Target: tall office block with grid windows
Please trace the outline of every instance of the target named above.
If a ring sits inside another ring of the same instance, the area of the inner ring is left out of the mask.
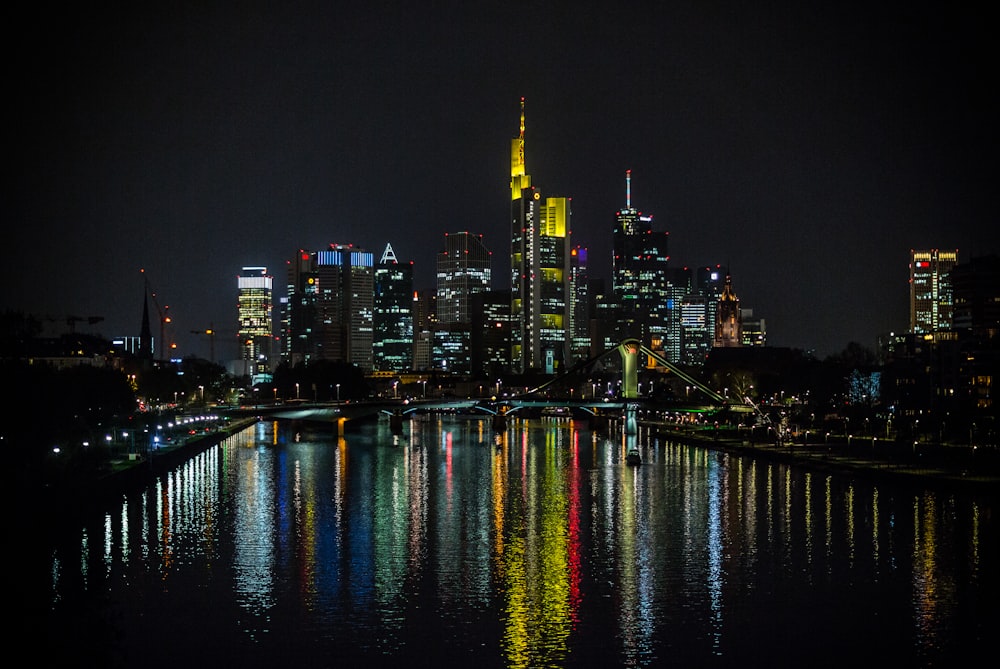
[[[952,324],[952,298],[951,281],[948,274],[957,263],[958,251],[933,249],[925,250],[911,250],[909,271],[910,305],[910,332],[916,334],[924,334],[950,329]]]

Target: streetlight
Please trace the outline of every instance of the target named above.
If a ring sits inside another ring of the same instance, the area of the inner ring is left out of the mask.
[[[398,381],[394,381],[393,383],[394,395],[394,399],[398,399]]]
[[[340,390],[341,384],[337,382],[336,387],[336,393],[337,401],[339,404],[340,400]]]
[[[423,398],[426,399],[426,385],[427,381],[426,379],[421,381],[421,383],[423,386]]]
[[[295,385],[296,391],[296,400],[300,399],[300,385],[297,381]]]

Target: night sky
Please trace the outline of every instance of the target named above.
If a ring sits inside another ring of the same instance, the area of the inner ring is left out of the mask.
[[[494,285],[503,288],[508,274],[509,149],[518,131],[519,99],[526,97],[526,167],[544,196],[572,196],[574,243],[590,247],[592,274],[609,278],[614,213],[625,204],[625,170],[632,169],[632,203],[669,234],[674,266],[729,265],[741,304],[766,320],[770,344],[813,350],[822,358],[855,341],[874,349],[877,335],[908,328],[908,254],[910,248],[958,248],[960,261],[1000,250],[996,221],[996,76],[984,18],[963,5],[701,2],[677,3],[214,3],[41,6],[8,25],[8,145],[14,148],[0,307],[48,316],[54,331],[66,331],[65,316],[103,316],[99,324],[76,326],[107,337],[139,334],[145,276],[173,317],[177,354],[209,357],[209,343],[189,331],[215,327],[217,359],[236,356],[236,278],[242,266],[267,266],[283,291],[286,261],[298,250],[349,242],[380,255],[388,241],[401,261],[414,260],[418,288],[434,288],[434,260],[447,232],[480,232],[494,256]]]

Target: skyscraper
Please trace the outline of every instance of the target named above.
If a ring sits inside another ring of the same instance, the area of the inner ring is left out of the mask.
[[[569,288],[571,249],[570,231],[571,199],[563,197],[551,197],[543,199],[540,191],[531,185],[525,162],[525,125],[524,102],[521,98],[520,134],[511,143],[511,320],[511,368],[518,373],[534,370],[552,373],[561,368],[569,357],[569,343],[572,339],[570,311],[571,296]]]
[[[588,269],[588,248],[579,245],[573,247],[571,251],[570,299],[570,319],[572,336],[571,351],[572,363],[589,359],[591,346],[590,331],[590,321],[591,317],[589,293],[590,287],[590,281]]]
[[[437,314],[438,324],[433,337],[432,362],[433,369],[452,374],[468,375],[473,371],[471,365],[471,339],[472,299],[474,295],[490,290],[491,279],[491,254],[484,244],[481,235],[460,232],[445,235],[445,249],[437,254]]]
[[[399,264],[391,245],[387,244],[374,274],[373,319],[373,368],[377,371],[403,372],[411,370],[413,362],[413,262]]]
[[[445,249],[437,254],[437,318],[440,325],[470,322],[470,300],[474,294],[490,290],[491,286],[491,252],[484,246],[482,235],[475,235],[468,232],[448,233],[445,237]]]
[[[944,251],[936,249],[924,250],[911,250],[909,269],[910,305],[910,332],[916,334],[924,334],[951,328],[952,316],[952,295],[951,284],[948,274],[956,264],[958,251]]]
[[[243,267],[237,280],[238,286],[238,323],[237,334],[240,346],[242,366],[242,375],[249,376],[252,384],[265,383],[271,381],[273,370],[273,277],[268,274],[266,267]]]
[[[374,271],[373,253],[347,245],[331,244],[326,250],[317,251],[300,250],[288,267],[288,296],[282,321],[283,359],[290,364],[327,360],[352,363],[368,373],[372,367]]]
[[[613,293],[620,306],[624,325],[624,335],[639,338],[645,345],[662,351],[668,347],[667,340],[670,336],[676,337],[676,327],[670,328],[671,319],[679,321],[671,307],[671,286],[668,269],[668,232],[653,230],[653,217],[642,213],[631,204],[631,170],[626,170],[626,207],[617,211],[613,234]]]

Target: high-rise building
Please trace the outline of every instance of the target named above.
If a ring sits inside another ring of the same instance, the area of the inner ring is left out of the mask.
[[[282,319],[283,359],[291,365],[326,360],[351,363],[368,373],[372,368],[374,272],[373,253],[347,245],[331,244],[327,249],[320,251],[301,250],[289,264],[286,311]]]
[[[948,274],[957,263],[958,251],[943,251],[938,249],[922,250],[911,250],[909,269],[910,305],[910,333],[923,334],[950,329],[952,321],[952,293],[950,280]]]
[[[560,370],[569,358],[569,343],[572,339],[570,309],[572,298],[569,287],[571,250],[571,199],[564,197],[548,197],[543,200],[541,192],[531,185],[525,162],[525,125],[524,102],[521,98],[520,134],[511,143],[511,324],[511,368],[519,374],[532,369],[551,374]]]
[[[412,369],[413,361],[413,262],[399,263],[391,246],[387,244],[374,273],[373,320],[373,367],[375,371],[404,372]]]
[[[273,348],[274,344],[273,327],[273,277],[269,275],[266,267],[243,267],[237,279],[238,289],[238,325],[237,332],[240,348],[241,374],[250,378],[252,384],[271,382],[273,371]]]
[[[1000,257],[996,253],[972,258],[967,262],[955,265],[949,274],[949,278],[953,294],[953,329],[983,333],[990,337],[996,337],[1000,331]]]
[[[670,309],[671,285],[668,269],[668,246],[669,232],[653,230],[653,217],[642,213],[632,205],[631,190],[631,170],[626,170],[626,207],[617,211],[613,234],[613,290],[624,320],[625,335],[638,338],[647,346],[662,351],[668,346],[667,340],[672,329],[669,323],[676,314]]]
[[[690,293],[683,300],[680,306],[682,331],[681,354],[681,362],[690,365],[703,365],[712,346],[712,328],[710,327],[708,297],[702,294]]]
[[[699,365],[704,363],[710,350],[714,346],[718,304],[725,287],[725,281],[728,271],[720,265],[699,267],[692,276],[693,282],[691,290],[681,301],[681,341],[680,360],[686,364]]]
[[[571,268],[570,283],[570,318],[572,338],[570,349],[571,359],[573,363],[587,360],[590,356],[591,341],[590,336],[590,322],[591,316],[589,292],[590,286],[588,267],[588,248],[579,245],[572,248],[570,263]]]
[[[437,310],[436,306],[437,296],[436,291],[414,291],[412,312],[414,323],[413,358],[413,370],[417,371],[430,370],[432,366],[433,334],[437,327]]]
[[[475,295],[489,290],[491,286],[491,253],[484,245],[482,236],[464,232],[445,234],[445,249],[437,254],[437,327],[434,334],[432,352],[432,369],[455,375],[468,375],[473,372],[472,365],[471,340],[472,300]]]
[[[483,243],[483,236],[464,232],[450,233],[445,235],[445,249],[437,254],[437,315],[438,323],[443,326],[458,323],[468,324],[470,320],[470,301],[474,294],[491,290],[491,253]]]
[[[764,318],[754,317],[752,308],[742,308],[742,346],[747,347],[762,347],[767,345],[767,340],[766,323]]]
[[[480,374],[488,378],[502,374],[509,367],[510,309],[510,291],[490,291],[477,293],[472,296],[471,347],[471,367],[473,374]]]

